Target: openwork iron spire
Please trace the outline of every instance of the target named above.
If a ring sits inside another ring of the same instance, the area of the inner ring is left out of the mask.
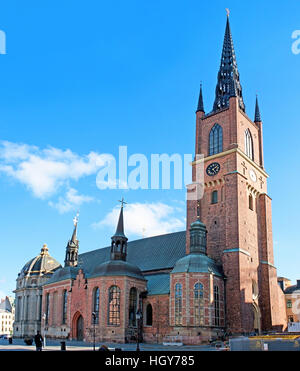
[[[224,40],[221,61],[215,95],[215,99],[213,107],[213,111],[217,111],[224,108],[229,107],[229,101],[230,97],[237,97],[239,102],[239,106],[241,110],[245,111],[245,107],[242,95],[242,91],[235,53],[230,27],[229,20],[229,12],[227,12],[227,19]]]

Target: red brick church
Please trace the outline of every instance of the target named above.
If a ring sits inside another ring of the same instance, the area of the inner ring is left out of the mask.
[[[257,98],[253,122],[246,114],[228,16],[213,108],[209,113],[205,113],[201,86],[196,116],[196,142],[193,181],[196,187],[196,170],[200,163],[196,155],[204,154],[204,195],[200,200],[187,198],[187,231],[179,232],[132,241],[128,241],[123,221],[123,202],[115,234],[111,237],[111,246],[80,254],[77,236],[77,220],[71,238],[67,245],[64,267],[56,267],[43,286],[41,302],[36,319],[47,337],[77,339],[93,341],[94,331],[97,342],[134,342],[138,333],[144,342],[180,341],[187,344],[197,344],[226,334],[245,334],[275,330],[280,331],[286,329],[286,319],[284,295],[277,283],[277,274],[273,256],[271,200],[267,193],[267,174],[264,167],[262,123]],[[22,313],[14,325],[22,327]],[[23,271],[30,281],[30,270]],[[195,188],[189,187],[188,192],[193,193]]]

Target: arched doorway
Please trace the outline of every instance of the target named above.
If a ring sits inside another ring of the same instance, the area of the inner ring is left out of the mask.
[[[72,330],[72,338],[80,341],[84,340],[84,320],[80,312],[76,312],[73,318],[73,320],[72,325],[73,323]]]
[[[77,340],[82,341],[84,337],[83,334],[84,336],[84,329],[83,325],[84,325],[83,317],[80,315],[77,320],[76,332],[77,334]]]
[[[259,307],[258,307],[254,302],[252,306],[253,314],[253,321],[254,331],[259,334],[261,333],[260,315]]]

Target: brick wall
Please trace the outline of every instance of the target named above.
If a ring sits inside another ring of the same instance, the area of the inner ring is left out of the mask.
[[[282,297],[278,292],[277,278],[273,255],[271,201],[267,194],[267,175],[262,167],[262,124],[253,123],[238,107],[237,99],[232,97],[228,108],[207,116],[198,113],[196,119],[196,153],[204,155],[204,195],[200,202],[200,219],[206,226],[208,231],[207,240],[207,254],[222,265],[226,278],[226,294],[227,322],[228,330],[235,333],[252,332],[257,325],[255,317],[261,318],[261,329],[271,329],[280,325],[285,325],[284,320],[285,313],[282,309]],[[223,152],[209,157],[209,132],[216,122],[223,128]],[[189,228],[191,223],[197,219],[197,201],[187,201],[187,254],[189,250]],[[245,154],[245,142],[244,137],[246,129],[250,130],[253,141],[254,160],[249,159]],[[218,162],[222,168],[216,176],[208,176],[205,171],[208,165],[214,162]],[[218,203],[212,205],[211,196],[213,191],[218,191]],[[253,292],[253,285],[258,287],[259,295],[255,296]],[[249,198],[251,194],[253,202],[253,210],[249,208]],[[193,181],[197,180],[195,176],[197,163],[194,162]],[[256,178],[251,178],[250,171],[255,173]]]

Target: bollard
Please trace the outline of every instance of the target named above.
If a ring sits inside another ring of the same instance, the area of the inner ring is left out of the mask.
[[[61,351],[65,351],[66,349],[66,343],[67,342],[63,341],[61,343]]]

